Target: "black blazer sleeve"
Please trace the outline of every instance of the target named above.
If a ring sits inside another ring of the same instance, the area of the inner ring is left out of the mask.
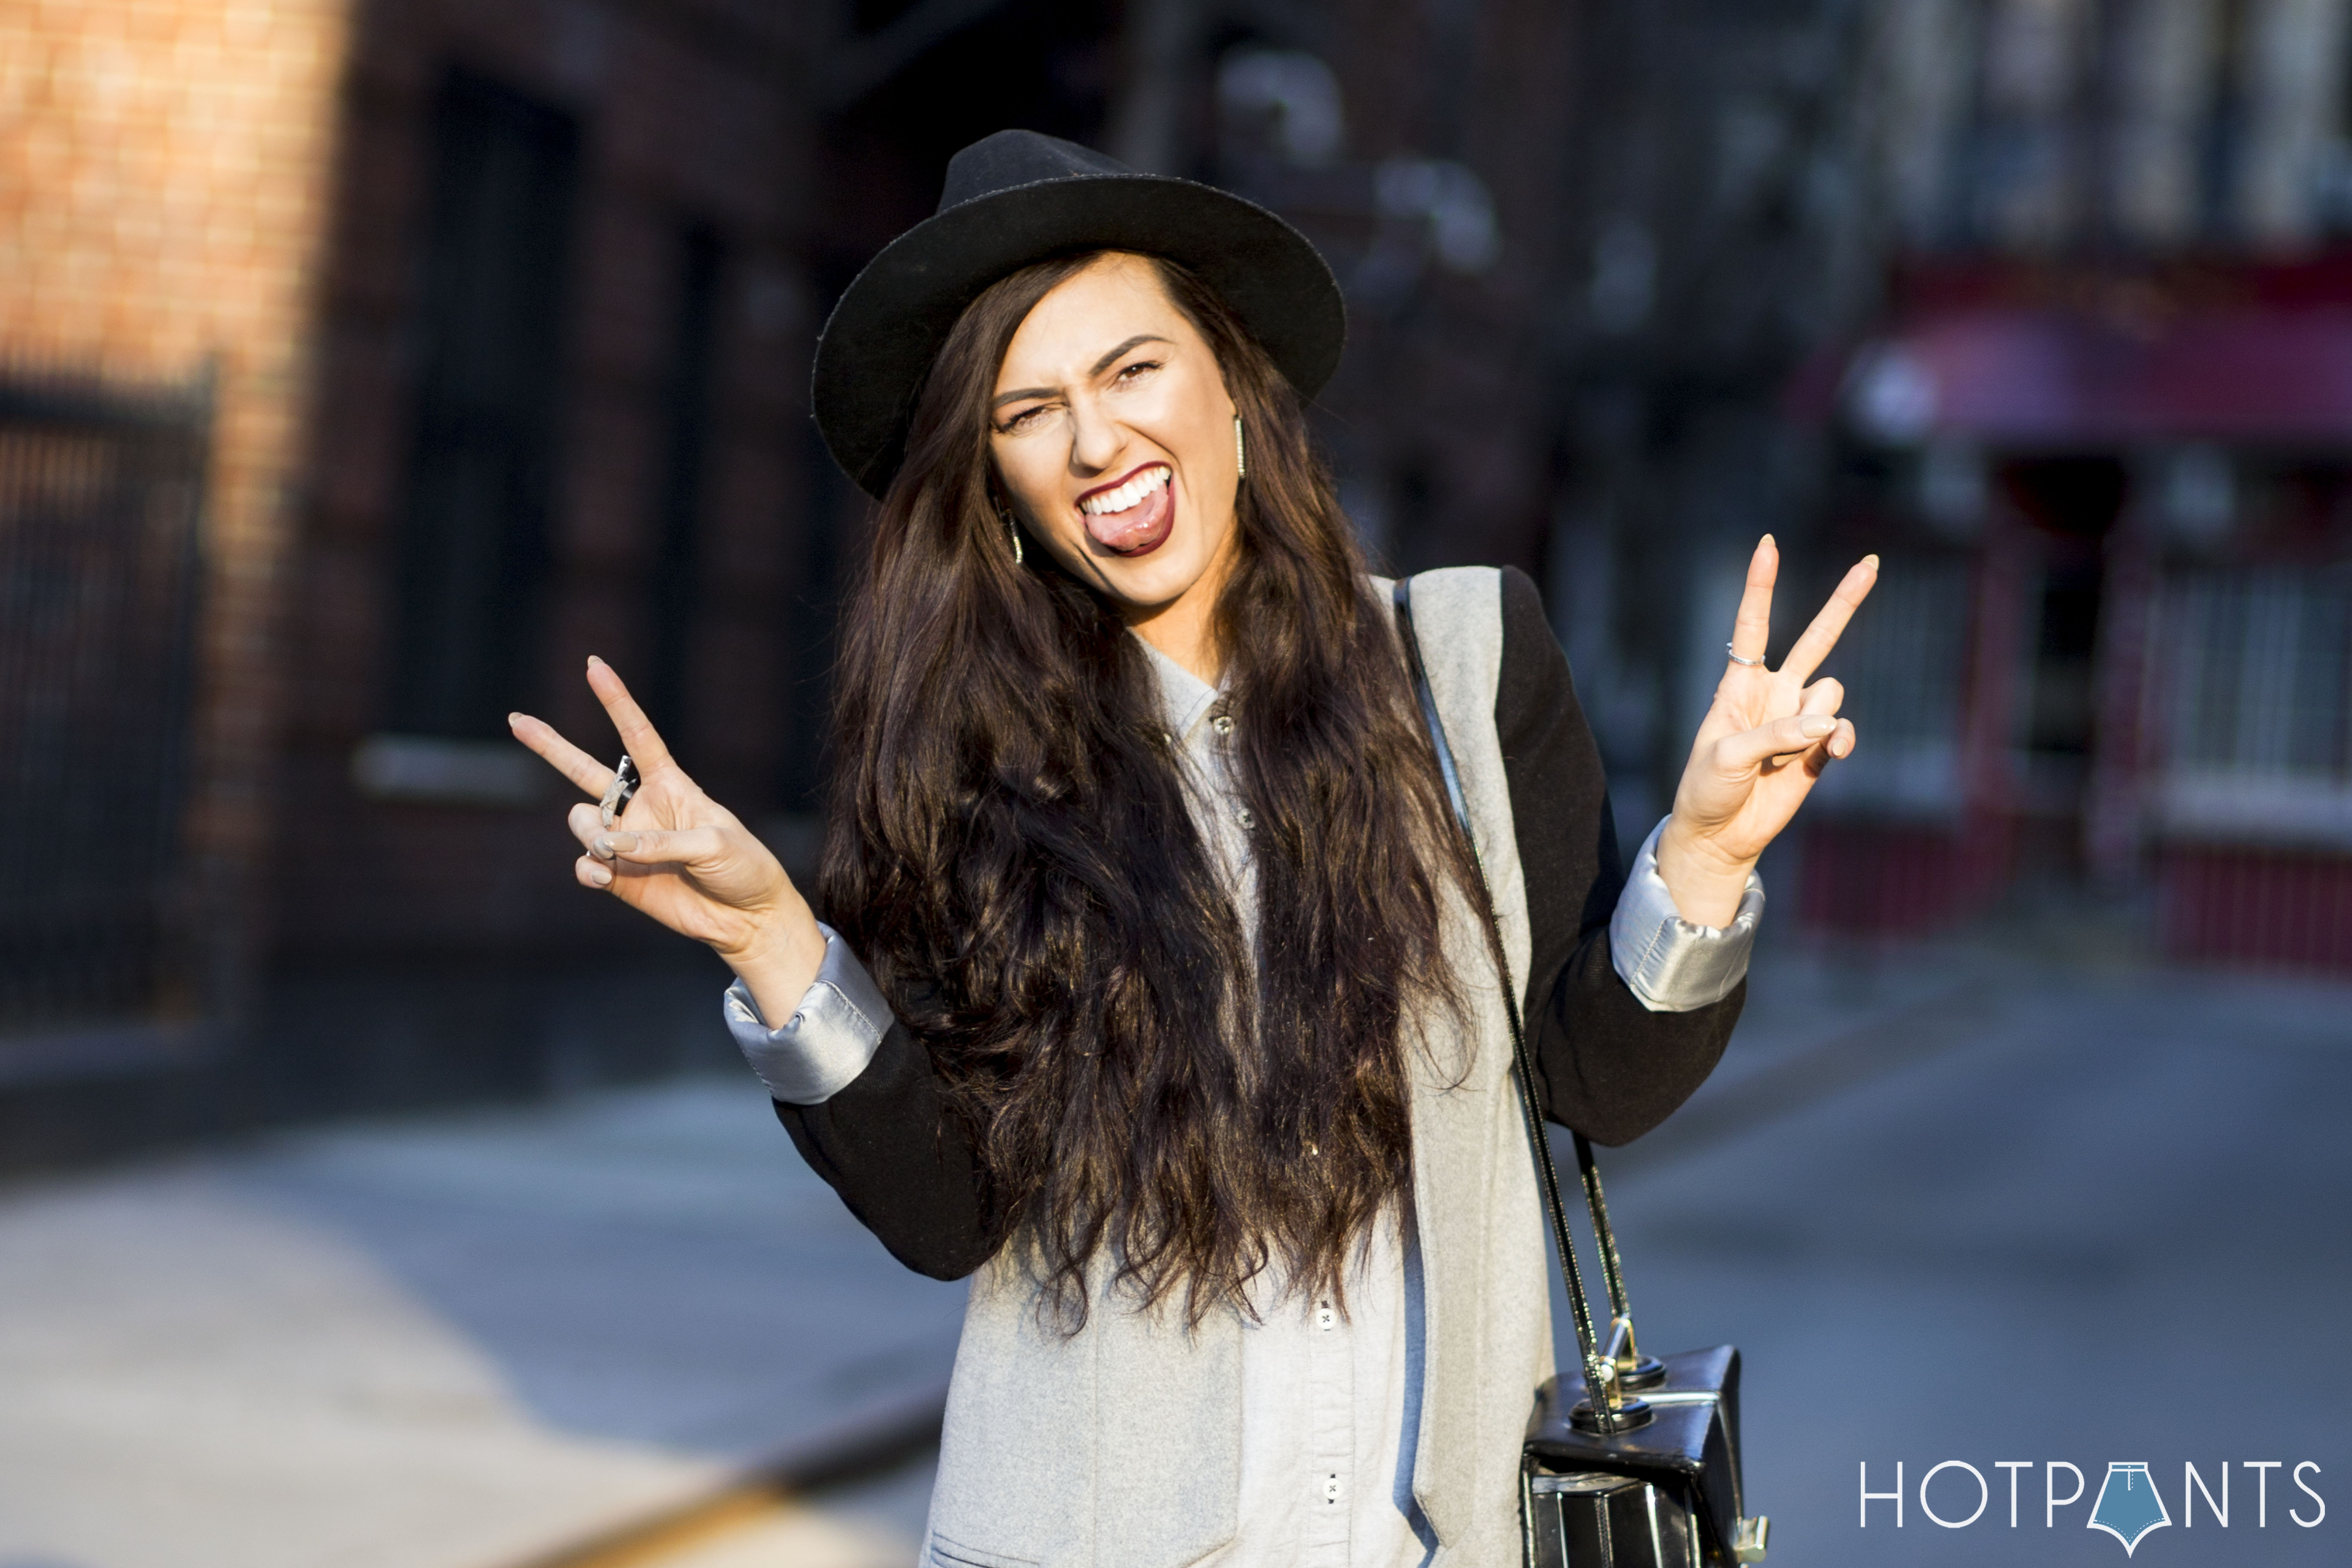
[[[775,1102],[775,1110],[802,1155],[895,1258],[915,1271],[940,1279],[961,1279],[979,1268],[1000,1246],[1003,1232],[990,1208],[983,1168],[968,1127],[948,1109],[946,1095],[926,1047],[902,1024],[893,1023],[864,1072],[829,1100],[811,1107]]]
[[[1651,1131],[1683,1103],[1713,1069],[1728,1040],[1744,1000],[1745,984],[1718,1004],[1687,1013],[1651,1013],[1633,995],[1612,968],[1608,929],[1624,878],[1600,756],[1577,699],[1568,662],[1549,627],[1538,590],[1525,573],[1507,567],[1502,572],[1503,652],[1495,717],[1504,759],[1531,927],[1531,959],[1525,1000],[1527,1028],[1549,1117],[1605,1144],[1622,1144]]]

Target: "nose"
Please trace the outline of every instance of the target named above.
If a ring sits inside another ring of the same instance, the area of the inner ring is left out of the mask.
[[[1071,413],[1071,444],[1070,461],[1073,474],[1089,479],[1108,469],[1125,445],[1125,432],[1093,398],[1073,399]]]

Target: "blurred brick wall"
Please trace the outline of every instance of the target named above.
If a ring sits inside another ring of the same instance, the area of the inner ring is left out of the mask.
[[[570,845],[558,814],[363,803],[348,782],[353,746],[382,723],[414,370],[412,335],[426,217],[434,89],[457,65],[576,113],[585,132],[548,614],[538,684],[550,717],[599,754],[618,749],[578,678],[589,652],[643,673],[680,226],[704,222],[724,245],[700,532],[699,597],[676,748],[714,793],[754,814],[774,805],[803,519],[803,382],[811,327],[797,225],[813,146],[800,91],[799,12],[740,0],[494,0],[353,6],[348,0],[120,0],[68,5],[0,1],[0,358],[142,381],[219,375],[193,844],[216,865],[224,910],[281,958],[541,950],[635,931],[569,884]]]
[[[216,438],[205,529],[206,574],[189,837],[215,901],[214,925],[237,973],[235,950],[253,928],[247,894],[268,846],[268,763],[278,701],[274,598],[285,571],[304,420],[320,236],[347,18],[342,0],[0,0],[0,358],[138,381],[187,381],[212,366],[218,376]]]
[[[585,134],[572,246],[572,294],[550,584],[534,701],[545,717],[600,757],[621,749],[581,679],[590,652],[642,681],[646,665],[665,381],[673,348],[676,238],[683,223],[708,223],[724,246],[700,529],[699,599],[686,679],[689,708],[667,739],[682,761],[716,796],[751,816],[772,806],[781,769],[789,647],[786,632],[804,558],[804,380],[812,326],[797,247],[810,133],[794,84],[800,53],[795,8],[708,0],[618,5],[457,1],[369,7],[352,46],[331,256],[321,302],[320,405],[294,581],[292,698],[285,748],[277,951],[290,960],[560,952],[656,939],[641,920],[572,885],[572,842],[561,823],[562,789],[536,812],[362,801],[348,781],[353,746],[383,723],[396,589],[398,507],[411,441],[412,332],[427,222],[434,92],[446,69],[457,65],[576,114]]]
[[[354,747],[385,728],[431,199],[436,94],[459,69],[570,113],[581,126],[544,622],[536,644],[532,704],[599,756],[620,749],[579,679],[592,651],[642,682],[651,656],[688,234],[718,242],[696,532],[696,586],[670,743],[711,793],[755,820],[777,808],[794,776],[788,710],[824,640],[793,634],[812,584],[805,374],[814,324],[804,261],[817,137],[807,86],[824,10],[736,0],[0,0],[0,374],[13,366],[140,384],[214,379],[217,424],[208,502],[190,841],[205,870],[219,956],[212,1050],[77,1064],[0,1095],[0,1164],[75,1158],[287,1115],[370,1110],[635,1075],[724,1050],[710,956],[572,884],[562,784],[529,810],[363,799],[351,780]]]

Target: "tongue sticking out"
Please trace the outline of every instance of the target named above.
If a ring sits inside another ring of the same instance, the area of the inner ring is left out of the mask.
[[[1090,536],[1107,549],[1126,555],[1139,555],[1158,547],[1173,529],[1172,476],[1149,492],[1132,507],[1118,512],[1086,514],[1085,522]]]

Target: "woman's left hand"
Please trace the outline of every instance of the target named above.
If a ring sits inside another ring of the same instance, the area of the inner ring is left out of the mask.
[[[1777,671],[1764,666],[1779,557],[1776,542],[1767,534],[1752,557],[1729,650],[1754,664],[1730,659],[1697,734],[1657,852],[1658,869],[1684,919],[1702,926],[1726,927],[1736,918],[1748,877],[1766,847],[1784,829],[1829,762],[1850,755],[1858,739],[1851,721],[1836,717],[1844,691],[1833,678],[1805,684],[1833,647],[1877,577],[1877,557],[1869,555],[1849,571]]]

